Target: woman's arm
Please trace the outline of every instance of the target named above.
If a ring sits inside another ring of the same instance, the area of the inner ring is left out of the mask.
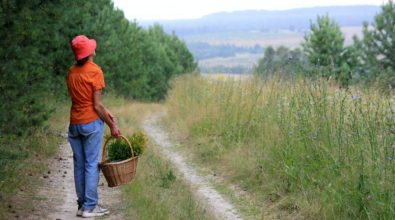
[[[103,105],[101,101],[101,90],[98,90],[94,91],[93,99],[94,103],[94,108],[97,113],[102,120],[107,124],[111,131],[111,135],[114,137],[119,137],[121,134],[119,128],[118,128],[114,119],[114,117]]]

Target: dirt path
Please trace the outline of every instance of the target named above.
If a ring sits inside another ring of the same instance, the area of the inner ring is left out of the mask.
[[[77,207],[73,173],[73,160],[71,146],[68,143],[59,145],[58,154],[48,162],[49,170],[40,177],[44,179],[44,184],[34,199],[37,200],[34,212],[22,219],[41,219],[66,220],[81,219],[76,216]],[[119,205],[123,203],[120,199],[120,189],[107,187],[104,177],[101,175],[99,186],[99,193],[100,199],[99,204],[107,208],[111,211],[111,214],[101,219],[124,219],[122,212],[123,208]]]
[[[157,123],[160,117],[161,117],[165,114],[154,114],[144,121],[142,127],[149,136],[160,148],[163,154],[161,155],[171,155],[171,161],[183,176],[184,180],[194,189],[195,196],[202,206],[210,210],[217,219],[237,220],[241,218],[234,206],[217,192],[209,182],[208,178],[200,175],[191,167],[188,165],[184,156],[176,152],[172,143],[168,140],[168,135]]]

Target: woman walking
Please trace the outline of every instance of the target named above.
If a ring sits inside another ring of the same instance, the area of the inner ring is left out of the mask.
[[[94,217],[109,214],[108,210],[103,208],[98,205],[98,193],[97,189],[99,180],[99,162],[103,137],[103,124],[106,123],[110,129],[112,137],[118,137],[120,133],[113,116],[101,103],[101,91],[105,86],[103,73],[100,67],[93,62],[96,48],[96,41],[83,35],[79,35],[74,38],[71,43],[72,52],[74,52],[76,63],[70,68],[66,79],[69,93],[72,103],[70,114],[70,122],[68,135],[68,139],[73,150],[74,176],[78,207],[77,216],[86,217]]]

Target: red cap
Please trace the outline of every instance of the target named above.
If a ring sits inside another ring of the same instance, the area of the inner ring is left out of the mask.
[[[95,52],[96,48],[96,42],[94,39],[90,39],[88,38],[84,35],[79,35],[74,38],[71,43],[71,46],[74,53],[75,57],[76,60],[80,60],[87,57],[91,55]]]

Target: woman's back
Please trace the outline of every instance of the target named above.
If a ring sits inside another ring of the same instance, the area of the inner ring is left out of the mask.
[[[67,84],[68,88],[72,101],[72,105],[70,115],[70,120],[71,124],[77,124],[88,123],[96,120],[99,116],[94,109],[93,96],[94,91],[103,89],[105,86],[103,74],[101,68],[92,61],[88,61],[83,65],[73,65],[69,70],[67,78]]]

